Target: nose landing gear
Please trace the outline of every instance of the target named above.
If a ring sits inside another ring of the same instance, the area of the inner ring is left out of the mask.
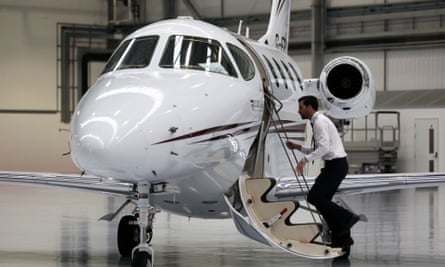
[[[152,267],[154,260],[154,251],[149,243],[151,241],[153,233],[153,222],[155,214],[160,211],[150,205],[149,199],[150,187],[148,183],[139,183],[137,186],[137,195],[136,208],[134,212],[135,215],[129,215],[122,217],[119,223],[118,230],[118,249],[122,256],[126,257],[131,256],[131,267]]]

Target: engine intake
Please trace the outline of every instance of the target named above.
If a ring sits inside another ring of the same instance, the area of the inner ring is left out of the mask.
[[[374,80],[371,72],[367,65],[358,59],[353,57],[339,57],[329,62],[323,69],[320,76],[319,92],[322,104],[328,115],[338,119],[347,119],[359,117],[367,115],[373,108],[375,101],[375,91]]]

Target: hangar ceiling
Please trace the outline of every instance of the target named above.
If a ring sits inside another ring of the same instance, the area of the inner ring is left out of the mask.
[[[443,26],[445,22],[445,1],[404,2],[398,3],[343,7],[339,8],[324,6],[325,1],[317,0],[312,0],[312,6],[321,8],[320,24],[323,26],[314,34],[323,35],[324,50],[328,52],[336,51],[350,51],[354,49],[377,49],[398,48],[409,45],[444,44],[445,29]],[[233,16],[224,16],[210,17],[200,10],[205,10],[201,1],[191,0],[163,0],[164,18],[173,18],[184,13],[178,14],[179,4],[185,6],[190,16],[236,31],[241,20],[250,28],[250,37],[259,38],[265,31],[268,20],[268,9],[264,14]],[[108,17],[110,30],[119,31],[125,33],[153,21],[150,17],[145,16],[143,10],[149,9],[149,1],[140,0],[138,1],[108,0]],[[302,52],[306,53],[311,47],[313,32],[313,9],[295,10],[291,14],[290,49],[295,53]],[[224,8],[224,0],[215,1],[220,8]],[[225,13],[221,11],[212,14]]]
[[[349,51],[353,49],[377,49],[398,48],[409,45],[444,44],[445,29],[443,26],[445,22],[445,1],[423,1],[415,2],[346,7],[338,8],[323,7],[324,19],[324,26],[321,30],[324,36],[325,50],[330,51]],[[268,14],[232,17],[204,17],[199,12],[199,1],[183,0],[190,9],[191,13],[202,19],[236,31],[240,20],[250,27],[251,37],[256,38],[263,33],[268,21]],[[309,50],[311,46],[312,10],[303,10],[293,11],[291,17],[290,49],[294,52]],[[321,3],[325,1],[312,1]]]

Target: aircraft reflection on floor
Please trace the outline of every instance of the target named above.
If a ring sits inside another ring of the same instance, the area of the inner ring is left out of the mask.
[[[366,213],[369,223],[360,223],[354,227],[353,234],[355,241],[350,260],[323,261],[302,259],[256,243],[238,234],[231,220],[210,220],[190,219],[162,213],[155,219],[156,231],[153,241],[156,251],[156,266],[172,267],[205,266],[327,266],[341,267],[346,266],[442,266],[445,258],[445,209],[439,207],[445,204],[445,186],[419,189],[410,189],[350,196],[344,199],[355,211]],[[130,266],[130,260],[120,257],[115,243],[117,222],[110,223],[96,220],[102,215],[117,208],[124,201],[109,196],[37,187],[1,185],[0,190],[0,206],[3,213],[0,222],[0,266],[78,266]]]

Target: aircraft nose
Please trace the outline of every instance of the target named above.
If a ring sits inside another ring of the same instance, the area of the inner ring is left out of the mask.
[[[124,170],[136,167],[131,164],[138,164],[134,157],[138,150],[144,149],[144,142],[150,143],[150,135],[144,131],[144,127],[159,108],[162,102],[161,90],[148,86],[141,86],[141,82],[136,79],[126,79],[102,80],[92,87],[79,104],[73,116],[71,128],[71,154],[74,162],[82,169],[96,171],[94,174],[108,176],[109,173],[102,173],[111,168]]]

